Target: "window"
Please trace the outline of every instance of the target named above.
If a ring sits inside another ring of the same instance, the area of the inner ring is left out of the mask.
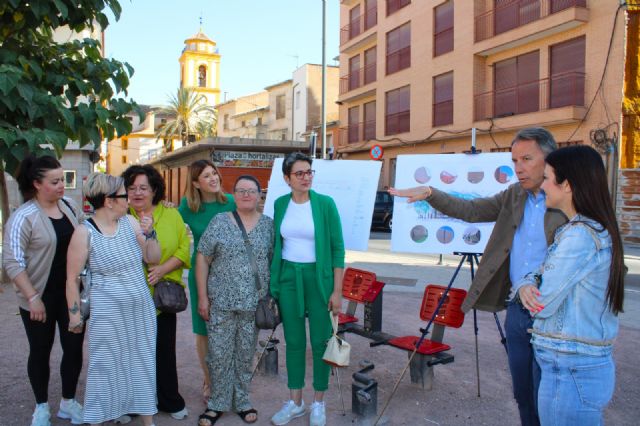
[[[276,119],[280,119],[285,118],[286,111],[285,110],[285,95],[280,95],[276,96]]]
[[[348,142],[351,143],[360,141],[359,120],[359,106],[355,106],[348,109]]]
[[[352,8],[349,12],[349,39],[352,39],[357,36],[361,33],[360,21],[361,13],[361,9],[359,4]]]
[[[390,74],[401,70],[407,68],[411,65],[411,54],[410,23],[407,23],[387,33],[386,44],[386,49],[387,53],[386,58],[386,74]]]
[[[127,138],[123,138],[122,141],[122,145],[121,149],[124,150],[128,150],[128,140]]]
[[[242,128],[246,127],[246,122],[247,121],[243,120],[241,122],[241,127],[244,127]]]
[[[364,110],[363,137],[364,141],[376,139],[376,102],[372,101],[364,104]]]
[[[364,52],[364,83],[365,85],[370,83],[376,81],[377,75],[376,76],[377,70],[376,71],[377,62],[376,60],[377,56],[377,48],[374,46]]]
[[[451,124],[453,123],[453,72],[449,72],[433,78],[433,127]]]
[[[229,128],[229,114],[224,114],[223,119],[223,130],[228,130]]]
[[[121,160],[122,164],[126,164],[127,162],[127,157],[126,155],[122,155]]]
[[[67,189],[76,189],[76,171],[74,170],[64,170],[64,188]]]
[[[300,107],[300,100],[301,94],[299,90],[295,92],[297,93],[296,94],[295,99],[296,109],[299,109]]]
[[[494,63],[494,117],[499,117],[525,113],[539,110],[539,51],[532,52],[498,62]]]
[[[388,16],[394,13],[398,10],[406,6],[412,2],[409,0],[386,0],[386,11],[387,16]]]
[[[540,14],[541,0],[495,0],[494,4],[495,16],[494,33],[497,35],[534,21],[540,19]]]
[[[585,36],[576,38],[551,46],[550,51],[550,85],[549,89],[550,99],[550,108],[555,108],[572,105],[579,106],[584,106],[585,78]]]
[[[555,13],[570,7],[586,7],[586,0],[569,0],[571,1],[563,0],[551,0],[551,8],[550,13]]]
[[[410,131],[410,86],[406,86],[401,88],[387,92],[386,95],[385,118],[385,135],[392,135]]]
[[[348,90],[352,90],[360,87],[360,55],[357,55],[349,59],[349,77]]]
[[[201,87],[206,87],[207,75],[207,69],[205,65],[200,65],[198,69],[198,86]]]
[[[453,50],[454,46],[453,30],[454,26],[454,10],[453,1],[449,0],[434,9],[434,56],[438,56]]]
[[[262,117],[258,117],[257,120],[257,126],[261,126],[263,124],[262,121]]]
[[[365,3],[364,29],[365,31],[371,28],[377,24],[377,0],[366,0]]]

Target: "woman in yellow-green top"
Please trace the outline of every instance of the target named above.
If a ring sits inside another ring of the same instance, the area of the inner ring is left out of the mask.
[[[185,194],[178,209],[184,221],[190,227],[193,237],[193,245],[194,249],[191,261],[192,267],[189,272],[188,282],[192,319],[193,332],[196,337],[196,347],[198,356],[204,376],[203,393],[205,400],[209,400],[211,388],[206,360],[208,344],[206,323],[198,313],[198,296],[194,270],[198,244],[201,237],[213,217],[219,213],[235,210],[236,206],[233,196],[222,191],[222,177],[214,164],[207,160],[198,160],[190,164],[188,174],[190,178],[186,183]]]
[[[156,169],[149,165],[134,165],[125,170],[123,176],[128,195],[131,213],[136,217],[153,215],[154,227],[162,252],[160,263],[147,266],[147,281],[153,294],[153,288],[161,279],[167,279],[182,283],[182,269],[190,267],[189,240],[184,222],[177,209],[164,207],[160,202],[165,196],[165,185],[162,177]],[[184,419],[188,414],[184,400],[179,393],[176,360],[176,330],[177,320],[176,313],[162,313],[157,314],[156,374],[157,402],[158,410],[170,413],[174,419]]]

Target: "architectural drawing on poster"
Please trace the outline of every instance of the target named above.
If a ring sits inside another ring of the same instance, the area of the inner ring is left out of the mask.
[[[469,200],[475,198],[491,196],[503,190],[517,181],[512,165],[510,153],[488,153],[481,154],[399,155],[397,161],[395,187],[400,188],[408,188],[423,185],[427,185],[445,192],[450,195]],[[493,223],[469,223],[447,216],[434,208],[426,200],[408,204],[406,198],[394,197],[394,226],[392,236],[392,250],[402,252],[429,253],[482,253],[493,228]]]
[[[365,251],[367,250],[374,205],[381,167],[381,162],[375,161],[351,160],[313,160],[312,169],[316,171],[313,181],[312,189],[319,193],[331,196],[336,204],[341,218],[343,235],[346,249]],[[273,207],[275,200],[281,196],[289,193],[290,189],[283,178],[282,169],[282,157],[274,160],[264,208],[264,214],[273,218]]]

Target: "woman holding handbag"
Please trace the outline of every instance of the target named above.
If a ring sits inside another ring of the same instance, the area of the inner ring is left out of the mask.
[[[313,375],[314,401],[311,407],[310,426],[323,426],[326,422],[324,394],[328,387],[330,368],[323,360],[327,342],[332,333],[332,327],[328,310],[337,315],[341,308],[342,296],[342,281],[345,255],[340,218],[334,200],[311,189],[314,172],[311,158],[301,153],[291,153],[284,159],[282,168],[285,180],[291,188],[291,193],[276,199],[274,206],[275,249],[271,268],[271,293],[279,302],[286,344],[286,362],[290,400],[270,419],[274,425],[283,425],[307,413],[302,397],[305,376],[306,340],[305,315],[308,314],[313,361]]]
[[[147,279],[151,293],[154,294],[154,287],[159,283],[168,281],[182,286],[182,270],[189,267],[190,263],[189,247],[190,243],[184,222],[177,209],[165,207],[161,202],[165,196],[165,183],[159,172],[152,165],[132,165],[122,173],[129,198],[130,212],[135,218],[152,215],[155,229],[162,253],[160,261],[155,264],[150,264],[146,266]],[[157,316],[156,375],[157,399],[158,410],[169,413],[173,419],[181,420],[188,416],[188,412],[183,398],[180,394],[177,373],[176,346],[177,318],[176,313],[160,312]]]
[[[234,411],[247,423],[256,423],[257,412],[250,403],[248,389],[251,378],[251,365],[256,346],[257,332],[255,321],[255,311],[258,300],[268,292],[269,278],[269,268],[273,247],[273,221],[258,211],[260,184],[254,176],[240,176],[233,187],[237,211],[219,214],[213,218],[198,243],[195,271],[198,290],[198,311],[202,318],[208,321],[208,339],[209,343],[208,368],[211,375],[210,381],[215,384],[205,412],[199,418],[199,426],[213,426],[225,411]]]
[[[207,328],[206,323],[198,313],[198,295],[195,277],[195,268],[198,245],[200,238],[213,217],[222,212],[233,211],[235,207],[235,202],[231,194],[225,194],[222,189],[222,178],[216,166],[208,160],[196,160],[189,166],[188,173],[190,179],[186,182],[185,195],[181,201],[178,209],[184,221],[189,227],[193,236],[193,253],[191,259],[192,267],[189,272],[188,283],[191,305],[192,328],[196,338],[196,348],[201,367],[204,375],[203,394],[206,402],[209,398],[211,386],[206,361],[208,343],[207,338]]]

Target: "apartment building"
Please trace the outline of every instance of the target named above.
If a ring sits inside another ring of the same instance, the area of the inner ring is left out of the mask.
[[[341,158],[366,159],[373,144],[379,144],[384,150],[381,187],[394,184],[396,155],[414,153],[454,153],[471,149],[471,128],[478,128],[477,148],[484,152],[509,150],[512,138],[518,130],[531,126],[543,126],[549,129],[561,143],[590,143],[594,131],[602,130],[609,141],[619,134],[624,64],[625,13],[617,13],[619,0],[341,0],[339,115],[341,125],[336,151]]]

